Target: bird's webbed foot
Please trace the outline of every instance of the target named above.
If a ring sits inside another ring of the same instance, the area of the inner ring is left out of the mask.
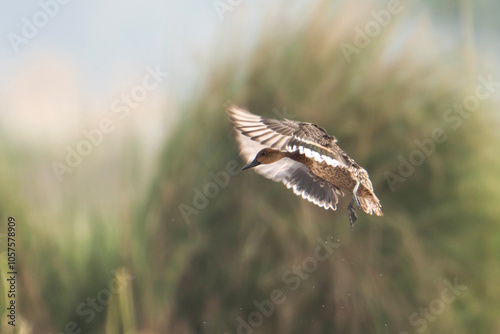
[[[350,202],[347,208],[348,210],[349,219],[351,224],[351,226],[353,226],[358,218],[354,207],[355,200],[356,198],[356,203],[358,206],[359,208],[359,201],[358,201],[356,196],[354,196],[352,200]]]

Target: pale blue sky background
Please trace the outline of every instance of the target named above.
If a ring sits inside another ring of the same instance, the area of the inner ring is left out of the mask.
[[[49,53],[69,60],[75,64],[84,87],[95,93],[105,91],[127,75],[124,71],[130,68],[130,74],[134,76],[148,64],[162,64],[173,75],[169,78],[179,86],[196,79],[196,69],[203,54],[213,50],[213,39],[218,31],[235,23],[235,19],[245,17],[249,12],[260,13],[265,9],[265,1],[253,0],[244,0],[231,12],[226,13],[224,23],[220,20],[214,8],[214,0],[205,0],[162,1],[158,0],[134,1],[126,0],[122,1],[72,0],[67,4],[61,5],[59,11],[28,45],[21,45],[19,54],[14,53],[7,37],[8,32],[20,33],[24,16],[30,18],[41,9],[39,1],[17,1],[1,0],[0,5],[0,58],[0,90],[27,63],[45,53]],[[474,1],[476,20],[475,24],[477,41],[481,46],[486,47],[500,37],[499,25],[493,14],[499,5],[493,0]],[[428,1],[441,19],[442,29],[447,32],[456,28],[453,22],[458,14],[451,2]],[[308,2],[306,1],[294,1],[295,5]],[[496,49],[498,45],[490,45]]]
[[[12,92],[6,89],[34,65],[50,60],[72,69],[72,76],[76,84],[75,89],[82,99],[89,97],[102,102],[104,109],[116,92],[127,91],[133,84],[138,84],[144,75],[145,67],[160,64],[161,68],[169,73],[164,90],[168,89],[170,96],[180,101],[189,97],[192,87],[206,72],[207,59],[216,54],[222,40],[215,38],[225,32],[245,31],[247,35],[258,31],[260,18],[265,16],[269,6],[268,2],[261,0],[244,0],[230,12],[226,13],[222,22],[214,8],[214,0],[199,0],[165,1],[155,0],[137,1],[125,0],[121,1],[71,0],[68,4],[60,5],[59,11],[38,33],[27,45],[21,45],[19,54],[14,52],[8,38],[10,32],[21,34],[22,18],[26,17],[32,20],[33,15],[41,9],[39,1],[22,1],[0,0],[0,108],[12,113],[21,108],[14,103],[10,103]],[[475,43],[499,60],[500,22],[496,17],[500,4],[492,0],[471,1],[474,5]],[[432,25],[437,26],[443,35],[443,44],[452,44],[460,41],[460,19],[457,7],[452,1],[443,2],[428,0],[429,7],[433,12]],[[309,2],[305,0],[285,2],[288,7],[305,8]],[[16,86],[16,92],[22,91],[23,87],[31,79],[26,79]],[[27,96],[21,96],[18,100],[26,100]],[[51,85],[50,80],[44,79],[47,85]],[[56,0],[40,0],[47,3]],[[164,91],[154,92],[160,96]],[[287,9],[284,13],[294,12]]]
[[[207,48],[211,44],[214,34],[221,22],[210,1],[204,2],[195,0],[173,1],[89,1],[73,0],[61,7],[59,13],[49,21],[27,45],[21,45],[18,55],[13,50],[6,35],[10,32],[21,33],[22,17],[30,17],[41,9],[37,1],[4,1],[0,3],[0,11],[2,18],[0,22],[0,56],[2,60],[0,64],[1,86],[2,89],[9,77],[14,76],[27,64],[43,54],[48,54],[67,59],[74,63],[84,87],[97,94],[110,89],[117,81],[128,77],[124,71],[130,70],[130,75],[135,76],[147,65],[160,64],[175,76],[184,77],[191,74],[196,63],[195,54]]]
[[[58,147],[77,140],[83,128],[98,124],[99,120],[112,114],[111,107],[113,100],[142,82],[148,66],[155,68],[158,64],[169,75],[158,89],[148,93],[148,97],[120,129],[125,132],[129,125],[136,124],[136,128],[153,137],[148,142],[161,142],[161,138],[173,123],[172,118],[176,114],[174,105],[189,98],[191,87],[199,81],[206,56],[214,53],[214,36],[233,20],[247,16],[246,12],[258,8],[259,0],[245,0],[221,21],[211,1],[188,0],[178,1],[163,1],[157,0],[137,1],[125,0],[121,1],[73,0],[61,6],[58,11],[27,45],[20,45],[18,54],[14,51],[7,35],[12,32],[21,35],[24,16],[33,22],[33,15],[42,10],[40,2],[48,3],[55,0],[19,1],[0,0],[0,124],[16,138],[32,143],[39,143],[40,137]]]

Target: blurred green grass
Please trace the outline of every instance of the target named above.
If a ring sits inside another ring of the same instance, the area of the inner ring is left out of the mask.
[[[426,322],[428,332],[490,333],[499,331],[500,302],[491,296],[499,296],[500,229],[498,219],[500,157],[496,154],[499,142],[493,119],[496,105],[487,100],[455,130],[443,121],[444,112],[471,94],[476,82],[465,64],[448,64],[424,19],[404,41],[398,40],[405,14],[393,18],[389,26],[348,63],[339,47],[341,42],[352,43],[353,27],[368,22],[373,3],[360,11],[358,7],[347,3],[333,10],[330,1],[316,1],[303,22],[283,22],[270,15],[250,52],[233,34],[224,35],[202,88],[193,92],[192,100],[179,111],[182,117],[160,153],[154,175],[147,174],[141,163],[142,152],[133,135],[112,141],[119,154],[93,153],[92,160],[58,184],[49,167],[54,155],[50,148],[13,147],[8,138],[0,142],[2,217],[15,214],[19,224],[19,262],[22,317],[35,333],[63,331],[69,320],[77,323],[84,333],[236,333],[239,321],[257,310],[253,302],[268,299],[275,288],[285,291],[286,301],[254,331],[258,333],[383,333],[416,332],[420,327],[411,325],[408,318],[440,296],[445,279],[466,285],[468,289],[432,321]],[[193,205],[194,189],[202,190],[211,179],[209,174],[225,170],[228,162],[240,160],[225,109],[228,102],[239,104],[260,115],[276,118],[277,110],[296,119],[317,123],[337,137],[342,148],[369,172],[385,214],[383,218],[361,215],[354,229],[350,228],[345,211],[345,198],[337,212],[325,211],[299,198],[280,185],[248,171],[231,177],[229,184],[186,224],[178,205]],[[393,192],[383,174],[397,171],[400,155],[406,158],[417,148],[415,141],[430,138],[434,128],[443,127],[448,138]],[[324,240],[330,235],[342,245],[292,292],[282,275],[314,253],[318,236]],[[88,324],[76,311],[81,303],[97,296],[121,272],[133,277]],[[435,50],[435,55],[424,58],[415,50]],[[5,297],[0,294],[0,310],[5,310]]]

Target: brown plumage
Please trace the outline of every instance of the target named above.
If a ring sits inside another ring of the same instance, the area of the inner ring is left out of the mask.
[[[323,208],[336,210],[339,195],[344,196],[345,191],[353,193],[353,198],[348,207],[350,221],[353,225],[357,218],[354,208],[355,204],[369,214],[383,215],[380,203],[373,191],[373,187],[367,172],[352,159],[336,144],[337,140],[333,137],[328,135],[325,130],[311,123],[283,120],[266,119],[234,106],[230,106],[228,113],[236,131],[236,138],[240,149],[240,153],[248,165],[242,169],[255,168],[256,172],[274,181],[283,182],[287,188],[292,188],[294,193]]]

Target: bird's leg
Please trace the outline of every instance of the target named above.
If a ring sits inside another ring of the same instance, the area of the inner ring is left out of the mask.
[[[356,216],[355,210],[353,206],[354,202],[354,197],[350,202],[347,208],[348,209],[348,213],[351,225],[352,226],[354,225],[357,219],[357,214]]]
[[[356,184],[353,191],[353,199],[356,204],[358,208],[360,208],[360,204],[359,200],[357,196],[357,193],[360,183],[359,179],[358,181],[357,179]]]
[[[353,198],[350,202],[347,208],[351,225],[352,227],[357,220],[357,216],[355,212],[354,204],[356,204],[359,209],[360,207],[360,203],[356,194],[360,184],[359,180],[357,180],[353,192]]]

